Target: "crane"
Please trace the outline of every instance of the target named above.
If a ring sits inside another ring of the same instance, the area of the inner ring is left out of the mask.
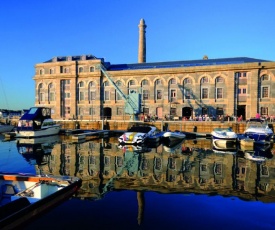
[[[107,78],[108,80],[114,87],[125,102],[125,113],[131,115],[131,119],[134,120],[138,120],[138,114],[140,114],[141,108],[141,94],[133,90],[129,92],[129,95],[125,95],[122,91],[116,84],[112,79],[110,75],[107,71],[105,67],[101,64],[98,67],[101,71]]]

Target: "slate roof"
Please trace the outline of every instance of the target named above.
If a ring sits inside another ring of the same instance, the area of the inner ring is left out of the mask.
[[[240,64],[260,62],[271,62],[267,60],[266,60],[250,58],[246,57],[238,57],[236,58],[231,58],[209,59],[192,60],[182,61],[177,61],[161,62],[147,63],[125,64],[116,64],[114,65],[106,66],[108,70],[112,71],[121,70],[141,69],[162,68],[166,68],[187,67],[204,66],[219,65],[236,64]]]
[[[103,58],[98,58],[93,55],[80,55],[78,56],[67,56],[55,57],[49,60],[44,62],[45,63],[56,62],[69,61],[92,60],[102,59],[101,60],[104,64],[105,68],[110,71],[129,70],[147,69],[160,68],[168,68],[185,67],[208,66],[222,65],[233,64],[239,64],[252,63],[259,62],[257,63],[266,62],[271,62],[268,60],[259,59],[244,57],[227,58],[209,59],[190,60],[180,61],[157,62],[148,63],[144,63],[122,64],[112,64],[109,62],[105,62]]]

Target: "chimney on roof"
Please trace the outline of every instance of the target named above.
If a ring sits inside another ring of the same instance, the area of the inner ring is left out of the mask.
[[[146,25],[144,19],[141,19],[140,22],[139,26],[138,24],[139,30],[139,39],[138,56],[138,63],[142,63],[146,62],[146,38],[145,34],[146,32],[145,30],[147,26]]]

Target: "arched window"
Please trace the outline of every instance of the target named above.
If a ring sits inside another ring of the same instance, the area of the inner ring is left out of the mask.
[[[216,78],[216,83],[224,83],[224,78],[219,76]]]
[[[184,84],[192,84],[192,80],[189,78],[185,78],[184,80]]]
[[[146,79],[141,82],[141,86],[148,86],[149,85],[149,81]]]
[[[41,70],[40,68],[39,73],[41,76],[44,72],[44,70],[42,69]]]
[[[207,77],[203,77],[201,80],[201,84],[205,83],[209,83],[209,78]]]
[[[176,84],[176,80],[177,79],[174,78],[170,79],[169,84],[171,85],[175,85]]]
[[[261,81],[268,81],[269,80],[269,76],[265,74],[265,76],[264,74],[261,78]]]
[[[84,67],[79,67],[79,73],[82,73],[84,69],[82,68]]]
[[[90,72],[94,72],[95,71],[95,67],[93,66],[92,65],[89,69]]]

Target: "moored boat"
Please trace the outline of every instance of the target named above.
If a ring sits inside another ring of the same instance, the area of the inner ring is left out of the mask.
[[[211,132],[212,138],[212,139],[225,140],[236,141],[237,139],[237,134],[233,131],[231,127],[228,127],[224,128],[213,128],[215,129]]]
[[[28,138],[43,137],[48,136],[55,135],[59,133],[61,128],[60,124],[57,124],[51,117],[51,109],[46,107],[32,107],[20,118],[18,124],[16,137],[19,138]]]
[[[129,129],[122,135],[118,138],[119,143],[122,144],[129,144],[133,145],[138,144],[136,145],[144,144],[148,137],[152,137],[158,133],[160,131],[154,126],[140,125],[137,125],[133,126]]]
[[[0,124],[0,134],[8,132],[11,132],[14,128],[14,126],[13,125],[5,124]]]
[[[169,144],[174,145],[172,144],[176,143],[180,142],[186,138],[186,136],[183,132],[177,131],[173,132],[169,131],[163,134],[162,140],[165,145],[171,145]]]
[[[237,144],[236,141],[221,139],[213,139],[212,141],[213,147],[214,149],[219,150],[235,150],[237,148]]]
[[[81,179],[75,177],[65,176],[38,176],[14,175],[0,174],[1,199],[0,216],[0,229],[12,229],[17,228],[26,222],[39,215],[54,206],[71,197],[81,186]]]
[[[261,144],[272,141],[273,136],[274,134],[271,128],[269,128],[268,124],[264,119],[256,118],[252,118],[247,121],[247,123],[246,128],[244,132],[244,136],[248,138],[252,139],[256,142],[254,143],[259,143]]]

